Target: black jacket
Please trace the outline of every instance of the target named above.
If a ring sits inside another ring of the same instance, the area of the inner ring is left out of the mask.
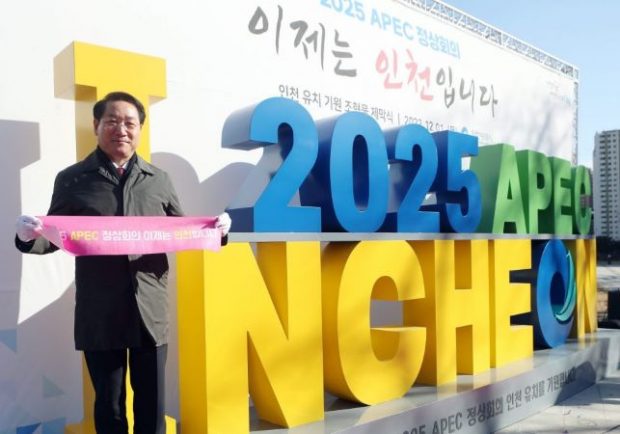
[[[75,308],[75,345],[78,350],[108,350],[166,343],[169,328],[167,287],[168,263],[166,254],[151,254],[147,255],[111,256],[76,256],[75,267],[76,301]],[[83,160],[61,171],[56,177],[52,199],[48,215],[119,216],[179,216],[183,215],[175,190],[167,173],[148,163],[137,155],[131,161],[127,172],[120,180],[111,163],[102,151],[98,149]],[[58,249],[44,238],[40,237],[33,241],[25,243],[16,238],[16,247],[24,253],[46,254]]]

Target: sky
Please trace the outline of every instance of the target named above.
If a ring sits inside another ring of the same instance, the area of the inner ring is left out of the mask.
[[[464,0],[443,0],[444,2],[552,55],[579,68],[578,137],[578,163],[592,168],[592,155],[595,132],[620,128],[620,0]]]

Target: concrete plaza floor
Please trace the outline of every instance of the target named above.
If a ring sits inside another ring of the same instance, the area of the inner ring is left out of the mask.
[[[586,433],[590,434],[607,433],[620,433],[620,376],[603,379],[594,385],[571,397],[528,418],[502,429],[497,433]],[[608,291],[620,288],[620,263],[609,265],[600,263],[597,267],[597,279],[599,290]]]
[[[604,379],[581,392],[535,415],[507,427],[496,433],[586,433],[590,434],[605,433],[620,433],[620,377],[613,377]]]

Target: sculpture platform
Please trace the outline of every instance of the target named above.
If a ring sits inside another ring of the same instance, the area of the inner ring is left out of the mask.
[[[325,401],[325,420],[289,429],[280,428],[260,420],[251,413],[251,432],[259,433],[322,434],[340,433],[355,434],[411,434],[490,433],[520,421],[572,396],[606,377],[618,374],[620,359],[620,330],[601,329],[596,333],[589,335],[582,341],[571,340],[564,345],[553,349],[535,351],[533,358],[518,362],[477,375],[460,375],[456,382],[437,387],[414,385],[403,398],[372,406],[363,406],[327,395]]]

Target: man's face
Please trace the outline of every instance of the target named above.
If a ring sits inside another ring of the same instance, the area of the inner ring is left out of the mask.
[[[134,153],[139,143],[141,128],[138,111],[133,104],[123,101],[115,101],[107,103],[105,111],[100,121],[94,120],[94,129],[97,137],[98,145],[108,156],[112,161],[121,164],[129,160]]]

